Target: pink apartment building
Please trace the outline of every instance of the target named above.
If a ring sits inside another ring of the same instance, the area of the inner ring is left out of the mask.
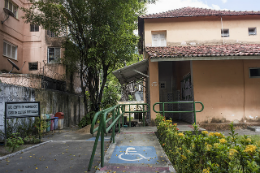
[[[56,37],[53,33],[44,29],[39,26],[32,24],[23,22],[25,21],[22,17],[24,14],[20,7],[29,7],[30,5],[29,1],[25,0],[1,0],[0,4],[0,71],[2,72],[1,77],[2,82],[11,83],[15,83],[20,78],[29,74],[30,76],[41,75],[47,76],[51,79],[55,79],[61,81],[65,80],[65,67],[61,64],[59,60],[62,56],[61,45],[61,38]],[[9,59],[15,63],[19,68],[20,70],[15,69],[11,72],[20,75],[15,75],[3,74],[8,72],[12,70],[12,66],[7,59]],[[29,80],[24,80],[23,85],[25,86],[40,87],[39,79],[37,83],[31,84]]]

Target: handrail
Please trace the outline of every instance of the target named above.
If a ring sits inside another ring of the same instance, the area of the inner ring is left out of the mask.
[[[145,103],[139,103],[135,104],[120,104],[100,111],[95,114],[91,125],[90,133],[93,134],[97,131],[98,131],[95,141],[90,161],[89,162],[88,169],[90,172],[94,158],[95,153],[97,146],[100,134],[101,134],[101,167],[105,166],[104,165],[104,134],[107,134],[112,128],[112,134],[110,139],[114,144],[115,142],[115,126],[117,122],[118,124],[118,130],[120,134],[120,118],[122,117],[122,126],[124,123],[124,116],[123,116],[125,113],[129,113],[129,127],[131,127],[131,122],[130,113],[147,113],[149,110],[149,105]],[[130,111],[130,105],[143,105],[143,111]],[[94,129],[96,123],[98,119],[99,118],[100,118],[100,122],[98,127]],[[112,123],[106,129],[107,124],[112,118]],[[145,115],[143,115],[143,124],[145,127]],[[129,106],[129,111],[125,111],[125,106]],[[108,118],[108,113],[112,113],[112,117]],[[144,105],[145,106],[146,105],[147,106],[147,110],[145,111]]]
[[[193,112],[194,114],[194,122],[196,125],[196,112],[202,112],[204,110],[204,106],[202,102],[198,101],[176,101],[172,102],[156,102],[153,106],[153,111],[156,113],[163,113],[163,116],[165,116],[165,113],[188,113]],[[164,105],[167,104],[178,104],[180,103],[193,103],[194,109],[195,110],[189,111],[165,111],[164,109]],[[162,111],[156,111],[155,109],[155,105],[159,105],[157,104],[162,104],[163,108],[162,107]],[[201,110],[197,110],[195,109],[195,105],[196,103],[200,103],[202,107]]]
[[[149,104],[145,103],[139,103],[137,104],[124,104],[125,106],[129,106],[129,110],[128,108],[129,111],[125,111],[125,113],[129,113],[129,127],[131,127],[131,118],[130,113],[146,113],[149,112],[150,109]],[[143,105],[143,109],[142,112],[140,111],[130,111],[130,106],[133,105]],[[145,117],[143,114],[143,126],[145,126]],[[146,112],[144,106],[146,105],[147,109],[146,107]]]

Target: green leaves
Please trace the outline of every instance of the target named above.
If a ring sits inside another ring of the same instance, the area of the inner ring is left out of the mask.
[[[16,148],[17,148],[24,143],[22,138],[20,136],[19,138],[19,133],[12,133],[12,136],[7,139],[6,140],[6,145],[11,152],[14,152]]]
[[[199,128],[194,126],[195,133],[189,132],[185,132],[185,134],[178,132],[171,126],[175,126],[171,121],[167,120],[161,115],[157,115],[155,122],[156,121],[158,136],[160,142],[165,151],[177,172],[199,172],[210,173],[208,172],[217,173],[235,173],[239,172],[244,173],[255,172],[255,173],[260,171],[260,160],[259,145],[252,139],[245,135],[241,139],[237,139],[237,134],[234,129],[233,124],[230,125],[231,132],[229,137],[226,137],[222,134],[218,132],[209,132],[205,131],[200,134],[199,131],[195,132]]]

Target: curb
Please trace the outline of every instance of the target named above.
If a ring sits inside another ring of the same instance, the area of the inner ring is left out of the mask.
[[[153,135],[155,135],[157,140],[160,145],[159,147],[162,149],[163,153],[163,154],[165,157],[167,161],[168,162],[169,170],[171,173],[177,173],[169,159],[167,155],[162,147],[156,134]]]
[[[49,141],[48,141],[35,145],[24,149],[11,154],[9,154],[5,156],[0,157],[0,161],[6,159],[10,157],[12,157],[16,155],[27,151],[40,146],[50,142],[54,142],[51,140]]]

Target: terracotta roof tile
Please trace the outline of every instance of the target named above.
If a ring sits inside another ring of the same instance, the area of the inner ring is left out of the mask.
[[[228,44],[226,45],[214,45],[194,46],[184,46],[164,47],[146,47],[146,51],[151,58],[170,58],[191,57],[208,57],[229,56],[259,56],[260,54],[260,44]]]
[[[186,7],[178,9],[160,13],[145,15],[139,17],[142,18],[168,18],[185,17],[204,16],[230,16],[249,15],[260,15],[260,11],[237,11],[219,10],[215,10],[203,8]]]

